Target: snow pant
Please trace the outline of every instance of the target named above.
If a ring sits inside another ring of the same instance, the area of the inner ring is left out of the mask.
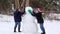
[[[20,31],[21,23],[19,22],[15,22],[14,30],[15,32],[18,25],[18,31]]]
[[[39,23],[40,25],[40,27],[43,33],[45,33],[45,30],[43,24],[45,23]]]

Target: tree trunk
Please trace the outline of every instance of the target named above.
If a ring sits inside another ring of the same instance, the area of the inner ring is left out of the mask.
[[[26,5],[24,6],[29,6],[29,0],[26,0]]]
[[[20,8],[19,0],[15,0],[15,6],[16,8]]]

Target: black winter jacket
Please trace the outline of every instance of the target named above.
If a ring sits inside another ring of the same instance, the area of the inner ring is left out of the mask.
[[[42,16],[42,12],[36,13],[34,12],[31,14],[37,18],[37,22],[40,23],[44,23],[43,17]]]
[[[23,11],[22,13],[17,10],[14,12],[14,18],[15,22],[20,22],[22,20],[21,17],[24,13]]]

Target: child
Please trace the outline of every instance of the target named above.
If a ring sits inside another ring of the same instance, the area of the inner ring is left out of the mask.
[[[14,13],[14,22],[15,20],[14,32],[16,32],[17,25],[18,27],[18,32],[22,32],[20,31],[21,23],[21,19],[22,21],[21,17],[24,13],[24,11],[22,11],[19,9],[17,9]]]

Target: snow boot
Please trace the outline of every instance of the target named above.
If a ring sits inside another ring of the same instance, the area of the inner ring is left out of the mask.
[[[16,32],[16,30],[13,31]]]
[[[18,32],[21,32],[19,29]]]
[[[45,32],[44,32],[40,34],[45,34]]]
[[[17,31],[20,32],[22,31]]]

